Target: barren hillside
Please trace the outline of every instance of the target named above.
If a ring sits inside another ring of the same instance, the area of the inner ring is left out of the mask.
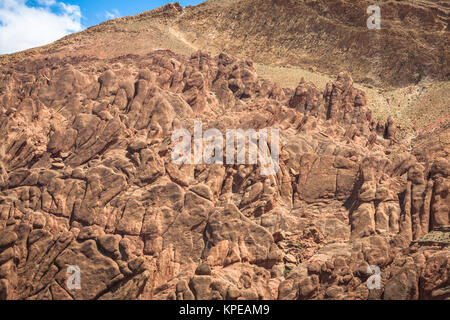
[[[372,84],[381,84],[397,87],[416,82],[420,74],[440,80],[449,78],[449,50],[448,17],[450,6],[447,1],[380,1],[382,24],[381,30],[368,30],[366,24],[368,16],[366,9],[373,2],[362,0],[355,1],[337,0],[328,1],[267,0],[237,1],[211,1],[190,10],[179,16],[175,23],[179,30],[185,33],[188,40],[199,47],[217,51],[223,50],[234,55],[246,57],[265,64],[300,66],[307,68],[314,67],[319,71],[329,74],[336,74],[343,70],[349,70],[357,81]]]
[[[411,1],[379,1],[383,27],[379,30],[368,30],[366,23],[368,16],[366,9],[372,2],[365,0],[352,1],[342,0],[322,1],[300,0],[241,0],[227,1],[211,0],[194,7],[182,8],[177,4],[171,5],[136,16],[117,19],[92,28],[38,51],[44,53],[57,53],[61,47],[66,49],[71,48],[71,54],[91,54],[110,57],[131,53],[142,53],[146,50],[160,46],[185,53],[194,48],[206,50],[214,54],[224,51],[237,57],[246,58],[268,65],[297,66],[314,69],[327,74],[335,75],[344,70],[351,72],[357,82],[398,87],[417,82],[419,78],[430,77],[435,80],[448,80],[450,75],[448,50],[450,45],[448,26],[450,6],[447,1],[438,0],[432,1],[419,0]]]

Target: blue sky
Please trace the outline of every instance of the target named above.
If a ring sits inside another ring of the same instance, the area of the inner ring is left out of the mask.
[[[111,0],[0,0],[0,54],[11,53],[47,44],[52,42],[71,33],[76,32],[110,19],[120,17],[137,14],[145,11],[154,9],[174,1],[158,0],[131,0],[127,1]],[[196,5],[205,0],[179,0],[181,6]]]

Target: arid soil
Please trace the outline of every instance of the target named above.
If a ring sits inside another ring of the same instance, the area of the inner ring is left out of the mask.
[[[61,40],[48,46],[0,58],[0,299],[363,299],[450,299],[450,163],[448,141],[449,123],[448,95],[448,33],[444,13],[449,13],[445,1],[386,1],[382,5],[412,24],[418,16],[429,25],[415,34],[418,48],[415,58],[404,55],[408,39],[402,24],[387,42],[403,37],[396,50],[376,53],[385,62],[380,70],[386,77],[375,78],[370,89],[362,76],[371,72],[363,67],[373,53],[348,50],[348,56],[329,49],[344,39],[364,38],[364,12],[352,15],[339,27],[332,27],[334,19],[355,2],[364,8],[366,1],[336,1],[336,12],[324,10],[322,1],[301,1],[303,15],[297,31],[310,36],[298,38],[299,49],[284,42],[285,51],[266,46],[281,32],[252,28],[256,20],[279,24],[264,14],[285,21],[293,1],[257,1],[238,1],[209,1],[199,6],[184,9],[174,4],[137,16],[114,20]],[[170,156],[176,143],[170,138],[175,130],[185,128],[193,135],[194,121],[201,121],[204,129],[255,129],[274,128],[280,130],[279,170],[275,176],[261,175],[261,164],[251,165],[214,164],[176,165]],[[73,290],[67,287],[67,267],[78,266],[81,273],[81,288]],[[287,74],[310,74],[315,81],[299,77],[294,87],[272,80]],[[327,52],[336,59],[293,60],[296,49],[309,57]],[[369,266],[380,267],[381,287],[371,288]],[[416,60],[426,65],[427,78],[418,84],[410,73],[421,72]],[[312,70],[298,72],[274,66],[289,61],[300,69],[310,64]],[[390,101],[383,105],[376,102],[387,97],[379,92],[396,92],[391,101],[399,106],[395,115]],[[328,21],[323,30],[307,31],[303,28],[316,25],[308,17]],[[262,47],[238,37],[239,28],[246,29]],[[394,62],[405,57],[406,72],[392,71]],[[431,108],[434,118],[425,119],[428,98],[437,102]],[[234,14],[239,21],[225,33],[221,31]],[[329,31],[322,42],[307,40],[323,33]],[[383,106],[384,117],[377,116],[375,106]],[[264,17],[253,18],[248,15],[251,9]],[[266,5],[285,9],[275,12]],[[300,49],[304,43],[311,43],[311,48]],[[214,30],[208,22],[218,21]],[[326,37],[336,37],[336,44]],[[263,78],[258,71],[268,72]]]

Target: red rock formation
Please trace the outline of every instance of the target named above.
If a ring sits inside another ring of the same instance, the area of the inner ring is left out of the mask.
[[[322,91],[309,83],[301,82],[293,94],[258,76],[251,62],[238,60],[224,54],[214,58],[200,51],[188,58],[166,51],[155,51],[145,56],[126,56],[108,61],[89,58],[36,59],[1,67],[0,116],[0,295],[2,299],[219,299],[440,299],[449,297],[450,258],[447,241],[420,242],[420,238],[433,230],[445,233],[449,225],[450,162],[443,158],[431,164],[422,164],[395,140],[392,118],[381,129],[371,117],[364,92],[355,88],[349,74],[342,73]],[[275,176],[261,176],[257,165],[175,165],[171,160],[171,134],[177,128],[187,128],[192,134],[194,120],[201,120],[205,128],[217,128],[224,133],[227,128],[259,129],[271,127],[281,129],[280,171]],[[71,290],[66,286],[67,266],[77,265],[81,272],[81,290]],[[366,284],[370,264],[381,267],[382,288],[369,290]]]

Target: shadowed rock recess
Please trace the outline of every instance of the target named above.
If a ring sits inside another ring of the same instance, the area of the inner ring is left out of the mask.
[[[395,136],[396,126],[391,117],[384,123],[373,120],[364,90],[354,87],[350,73],[342,72],[323,89],[302,80],[294,91],[258,77],[252,62],[235,58],[224,53],[214,56],[199,50],[189,57],[167,50],[154,50],[145,55],[127,55],[106,60],[87,56],[35,58],[0,66],[0,299],[298,299],[450,299],[449,207],[450,161],[444,157],[421,163]],[[275,128],[280,130],[280,156],[278,173],[272,176],[260,175],[259,165],[175,165],[170,155],[176,143],[170,139],[175,129],[185,128],[193,134],[195,121],[202,121],[203,129],[216,128],[223,133],[230,128],[253,129]],[[71,290],[67,285],[68,266],[79,266],[81,290]],[[381,289],[368,289],[369,266],[378,266],[381,271]]]

